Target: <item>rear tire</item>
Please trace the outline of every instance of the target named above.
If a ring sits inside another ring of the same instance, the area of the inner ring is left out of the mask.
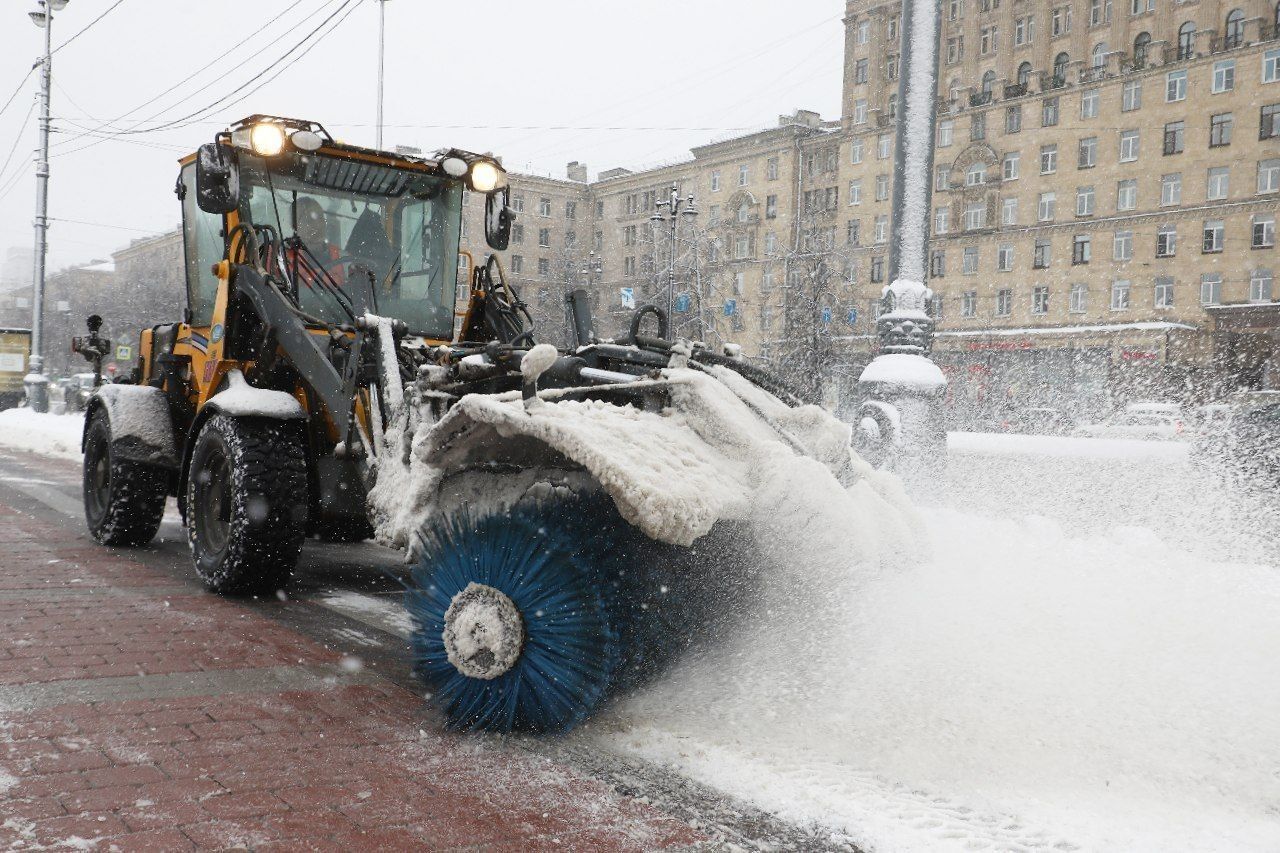
[[[87,526],[94,539],[104,545],[131,547],[146,545],[155,537],[162,520],[168,489],[167,472],[158,467],[118,458],[114,452],[110,422],[106,410],[101,408],[93,413],[86,434],[83,474],[83,493]]]
[[[307,479],[302,437],[292,423],[262,418],[239,418],[218,414],[204,424],[194,444],[186,489],[187,535],[196,571],[209,589],[222,594],[253,594],[274,592],[285,586],[297,561],[305,535],[307,516]]]

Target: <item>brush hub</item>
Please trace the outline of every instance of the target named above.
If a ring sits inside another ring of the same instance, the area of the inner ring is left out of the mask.
[[[524,623],[519,611],[509,596],[494,587],[472,582],[464,589],[455,595],[445,614],[443,640],[449,662],[464,676],[486,680],[497,678],[511,669],[520,657],[524,643]]]

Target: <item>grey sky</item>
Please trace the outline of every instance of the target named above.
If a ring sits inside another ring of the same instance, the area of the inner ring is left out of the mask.
[[[448,145],[498,153],[510,169],[562,176],[568,160],[585,160],[594,172],[620,164],[633,168],[687,158],[689,146],[773,122],[778,114],[803,106],[837,118],[841,78],[843,0],[790,0],[786,3],[733,0],[655,0],[645,3],[474,0],[464,5],[389,0],[385,145],[410,144],[429,150]],[[54,145],[50,216],[101,224],[54,223],[50,241],[51,269],[101,256],[135,237],[173,227],[180,213],[172,193],[176,159],[237,117],[263,112],[320,120],[340,139],[371,146],[374,142],[377,17],[376,0],[356,0],[339,27],[272,82],[237,103],[223,106],[196,124],[93,143],[98,136],[71,137],[125,116],[98,133],[176,119],[221,98],[271,64],[346,0],[127,0],[54,57]],[[30,245],[34,189],[30,154],[35,144],[35,115],[18,134],[36,91],[34,74],[0,120],[0,164],[17,142],[13,160],[1,177],[0,248]],[[36,0],[7,0],[0,15],[0,105],[42,51],[41,32],[26,19]],[[116,0],[73,0],[55,19],[54,44],[60,44],[112,5]],[[211,68],[143,109],[130,112],[212,61]],[[245,46],[229,50],[256,30]]]

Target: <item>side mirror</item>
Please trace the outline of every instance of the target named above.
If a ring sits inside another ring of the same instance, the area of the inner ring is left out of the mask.
[[[508,205],[510,197],[510,187],[506,186],[488,193],[486,199],[484,223],[486,240],[489,246],[496,251],[502,251],[508,248],[512,224],[516,214]]]
[[[234,165],[231,152],[217,143],[206,143],[198,149],[196,165],[196,186],[197,206],[203,212],[215,214],[228,214],[237,208],[239,193],[238,174]]]

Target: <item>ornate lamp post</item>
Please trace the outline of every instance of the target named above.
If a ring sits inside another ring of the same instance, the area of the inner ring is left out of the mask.
[[[34,221],[35,239],[35,254],[33,274],[33,312],[31,354],[28,374],[24,382],[28,402],[33,411],[44,412],[48,409],[48,380],[44,373],[43,315],[47,246],[51,68],[51,36],[53,13],[62,11],[70,0],[38,0],[38,10],[28,13],[33,23],[44,29],[44,54],[41,62],[40,87],[39,146],[36,164],[36,208]]]

